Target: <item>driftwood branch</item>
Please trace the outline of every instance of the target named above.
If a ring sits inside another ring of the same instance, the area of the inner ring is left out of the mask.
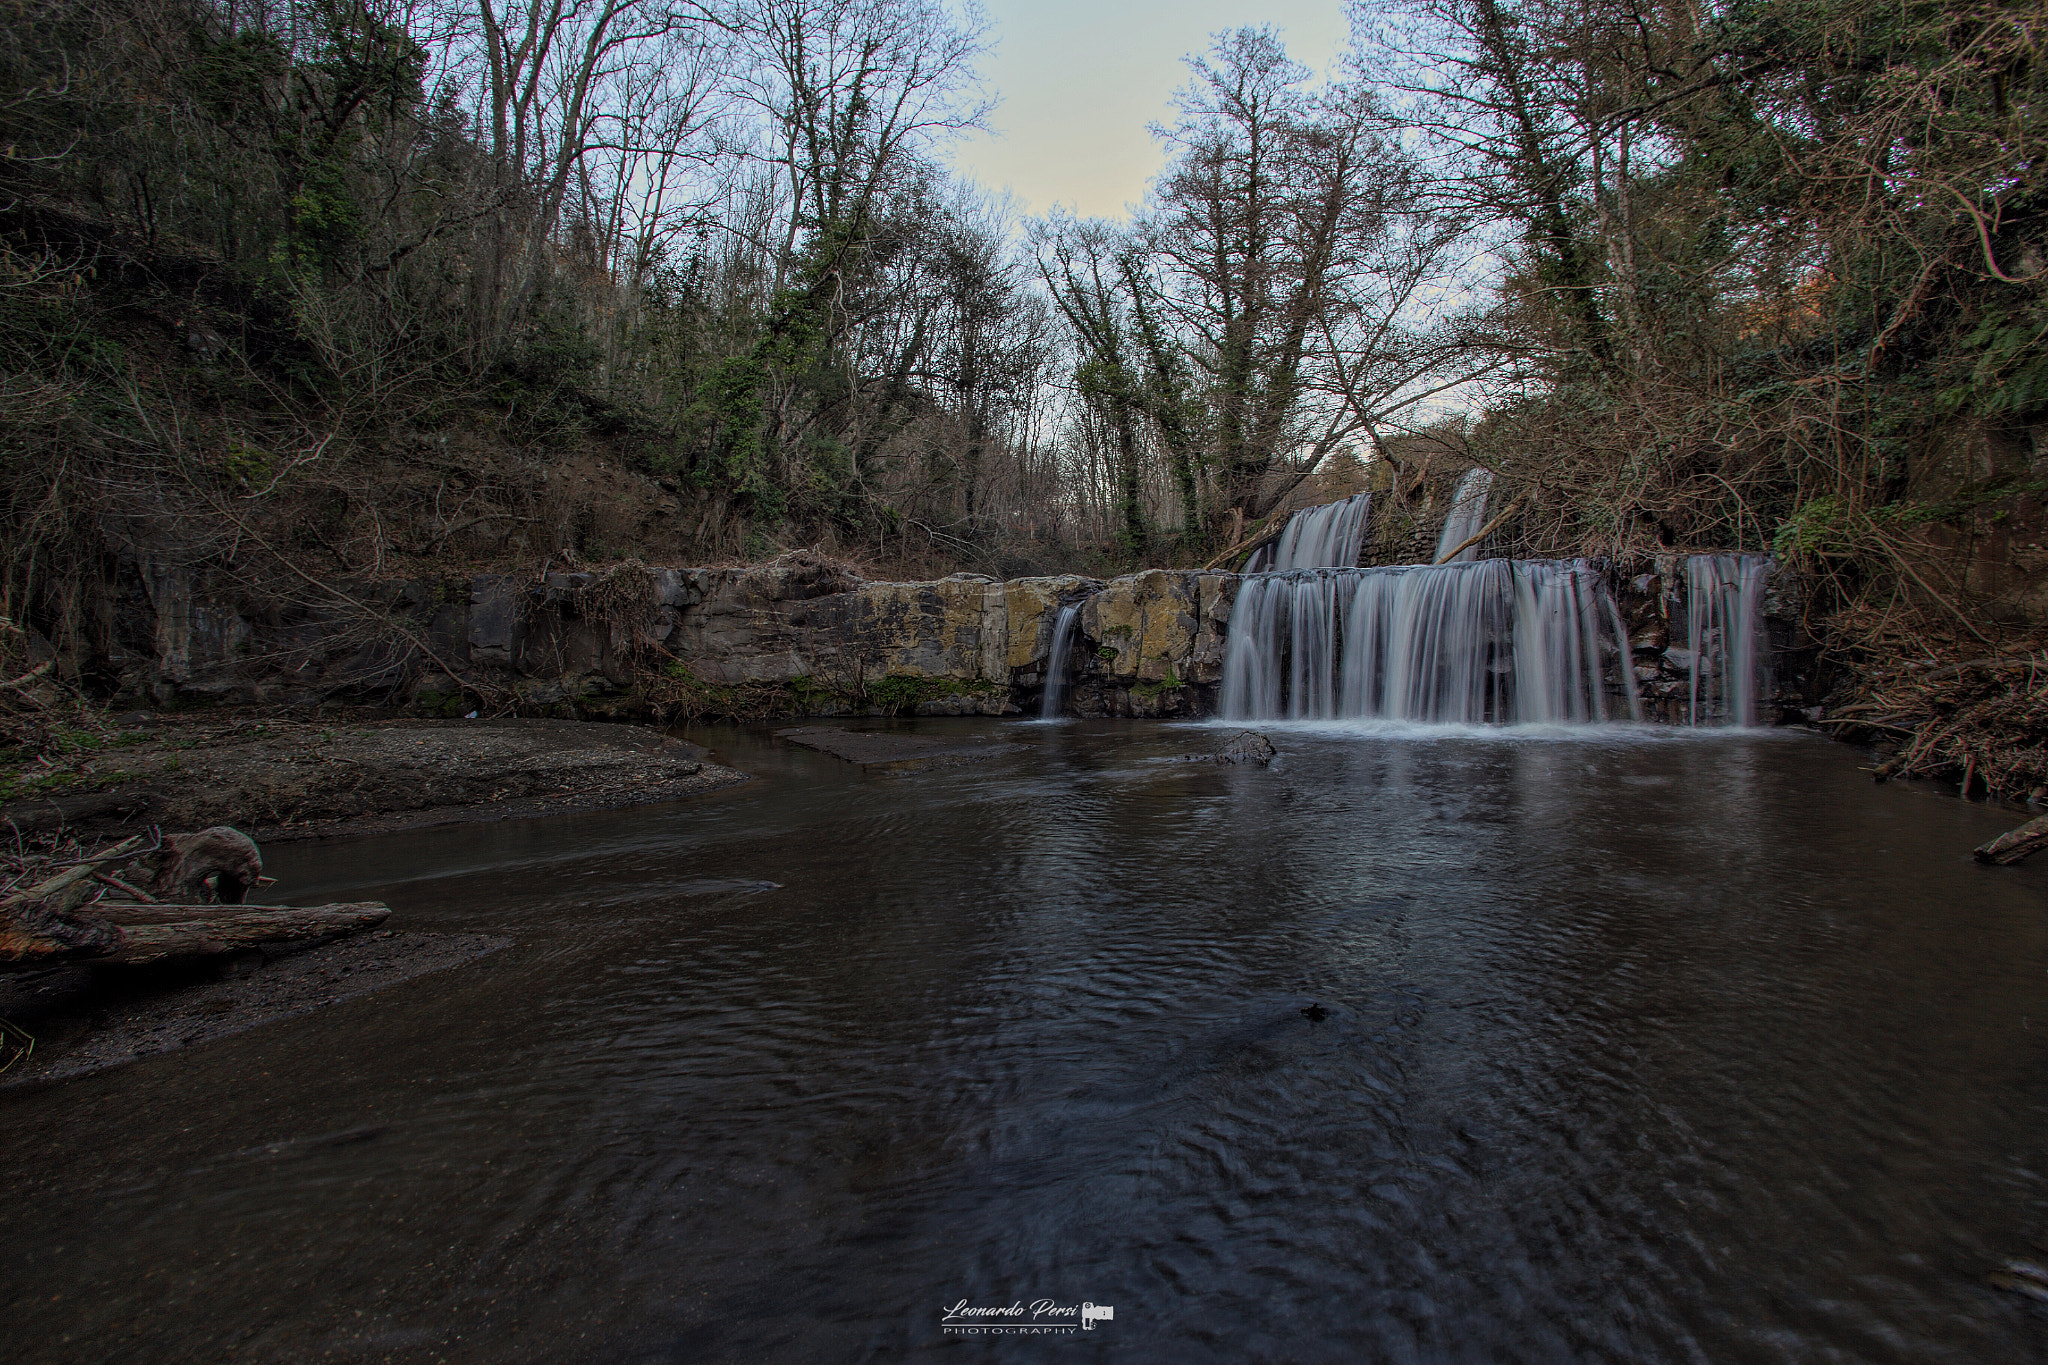
[[[92,874],[92,879],[109,888],[120,892],[134,901],[144,903],[156,903],[157,898],[131,885],[115,875],[97,871]]]
[[[0,686],[12,689],[19,689],[50,671],[55,661],[47,660],[15,678],[0,682]]]
[[[0,901],[0,922],[28,904],[41,904],[60,914],[78,903],[90,889],[89,884],[103,864],[117,861],[142,851],[151,841],[142,836],[134,836],[77,863],[34,887],[16,890]]]
[[[2048,816],[2042,816],[2006,833],[1974,850],[1974,857],[1981,862],[2008,865],[2022,861],[2048,844]]]
[[[1279,526],[1270,526],[1270,517],[1259,522],[1261,528],[1222,551],[1201,567],[1205,572],[1241,552],[1252,553],[1282,534],[1285,529],[1285,520]]]
[[[1466,549],[1482,541],[1494,532],[1519,509],[1528,494],[1524,493],[1518,496],[1477,532],[1436,559],[1435,565],[1442,565],[1450,562]]]

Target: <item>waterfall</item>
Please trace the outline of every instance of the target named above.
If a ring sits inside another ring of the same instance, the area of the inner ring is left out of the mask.
[[[1435,558],[1440,564],[1455,549],[1478,533],[1483,526],[1493,472],[1483,467],[1474,467],[1460,478],[1441,533]],[[1478,559],[1479,547],[1476,543],[1459,550],[1452,562],[1469,562]]]
[[[1610,718],[1602,659],[1614,652],[1627,692],[1628,719],[1641,717],[1621,619],[1603,572],[1586,562],[1484,560],[1437,566],[1306,571],[1245,576],[1232,610],[1220,704],[1223,717],[1242,720],[1376,718],[1445,723],[1594,722]]]
[[[1763,625],[1763,588],[1774,564],[1766,555],[1714,554],[1688,556],[1685,566],[1687,644],[1690,652],[1689,714],[1693,726],[1714,722],[1727,727],[1755,725],[1757,700],[1763,691],[1768,658]]]
[[[1054,719],[1060,716],[1071,659],[1072,641],[1082,604],[1077,602],[1062,607],[1057,618],[1046,666],[1046,679],[1041,701],[1040,719]]]
[[[1370,495],[1361,493],[1337,502],[1309,508],[1293,514],[1277,541],[1259,550],[1248,565],[1247,572],[1355,566],[1358,561],[1370,510]]]

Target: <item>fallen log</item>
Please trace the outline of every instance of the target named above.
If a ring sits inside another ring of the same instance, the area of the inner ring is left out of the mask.
[[[227,954],[251,948],[321,941],[384,923],[391,911],[380,901],[308,907],[240,905],[244,892],[262,883],[260,850],[245,835],[224,826],[195,832],[160,838],[132,837],[72,864],[37,884],[0,897],[0,968],[35,966],[63,960],[130,965]],[[137,857],[152,875],[146,892],[119,876],[118,864]],[[114,889],[136,899],[85,901],[98,886]],[[222,904],[194,903],[216,895]]]
[[[1974,857],[1981,862],[2008,865],[2019,862],[2048,845],[2048,816],[2042,816],[2006,833],[1974,850]]]
[[[0,965],[37,965],[72,958],[101,956],[118,945],[117,932],[104,923],[73,919],[70,912],[91,892],[93,879],[103,866],[133,854],[149,841],[138,835],[76,864],[39,883],[0,897]]]
[[[185,958],[222,955],[245,949],[339,936],[381,925],[391,914],[389,906],[375,901],[308,907],[261,907],[100,905],[93,908],[107,914],[120,939],[112,951],[92,959],[96,963],[135,965]]]
[[[118,930],[105,922],[67,917],[58,906],[38,899],[0,906],[0,967],[35,967],[67,959],[99,957],[119,945]]]
[[[388,919],[390,908],[381,902],[344,903],[313,907],[173,905],[102,901],[61,916],[37,901],[10,918],[0,918],[0,968],[38,966],[62,960],[133,965],[182,958],[222,955],[249,948],[319,940],[374,927]]]
[[[1249,556],[1281,536],[1285,528],[1285,519],[1277,526],[1268,526],[1270,515],[1259,523],[1261,529],[1231,545],[1202,566],[1202,571],[1207,571],[1240,553]]]
[[[1466,549],[1482,541],[1496,530],[1518,510],[1527,496],[1526,492],[1519,496],[1477,532],[1437,558],[1433,566],[1441,566],[1450,562]]]

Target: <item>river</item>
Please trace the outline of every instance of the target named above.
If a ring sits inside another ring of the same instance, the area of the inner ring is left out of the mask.
[[[123,1070],[0,1099],[11,1167],[0,1215],[0,1344],[8,1361],[410,1360],[572,1362],[888,1360],[943,1349],[960,1358],[1150,1361],[2019,1361],[2048,1359],[2048,1316],[1983,1277],[2048,1236],[2048,867],[1981,868],[1967,851],[2022,817],[1915,785],[1874,786],[1857,751],[1806,734],[1616,730],[1535,733],[1264,726],[1283,754],[1270,769],[1174,762],[1230,734],[1193,724],[922,722],[922,732],[999,731],[1023,748],[976,764],[887,777],[741,729],[691,733],[758,781],[686,803],[270,849],[280,900],[388,899],[397,928],[502,932],[516,943],[471,965]],[[946,1309],[1033,1303],[1110,1305],[1114,1317],[1055,1337],[948,1334]]]

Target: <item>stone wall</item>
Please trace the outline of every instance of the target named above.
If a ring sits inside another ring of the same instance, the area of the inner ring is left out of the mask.
[[[160,571],[146,585],[154,610],[131,613],[122,689],[132,704],[380,702],[449,715],[508,702],[523,713],[589,716],[699,715],[1016,714],[1036,711],[1048,674],[1054,628],[1062,606],[1085,601],[1069,656],[1068,711],[1097,716],[1198,716],[1214,711],[1238,576],[1157,569],[1104,582],[1075,576],[1000,580],[967,574],[920,583],[866,582],[825,558],[799,552],[762,566],[732,569],[642,569],[336,586],[337,606],[295,609],[207,600],[205,592]],[[1631,637],[1631,662],[1652,718],[1676,720],[1685,695],[1684,669],[1671,640],[1673,565],[1648,562],[1614,579]],[[1800,653],[1796,589],[1778,591],[1772,619],[1785,708],[1808,701],[1814,683]]]
[[[1070,576],[1000,581],[972,574],[919,583],[865,582],[821,557],[795,553],[756,568],[480,576],[464,581],[335,585],[343,605],[282,610],[224,601],[204,605],[191,582],[149,582],[151,611],[133,613],[124,640],[122,691],[126,702],[164,707],[243,702],[384,701],[461,714],[485,696],[511,699],[522,711],[612,715],[697,712],[815,714],[1014,714],[1037,705],[1060,606],[1089,600],[1071,653],[1074,700],[1093,715],[1193,715],[1212,708],[1236,576],[1159,570],[1106,582]]]

